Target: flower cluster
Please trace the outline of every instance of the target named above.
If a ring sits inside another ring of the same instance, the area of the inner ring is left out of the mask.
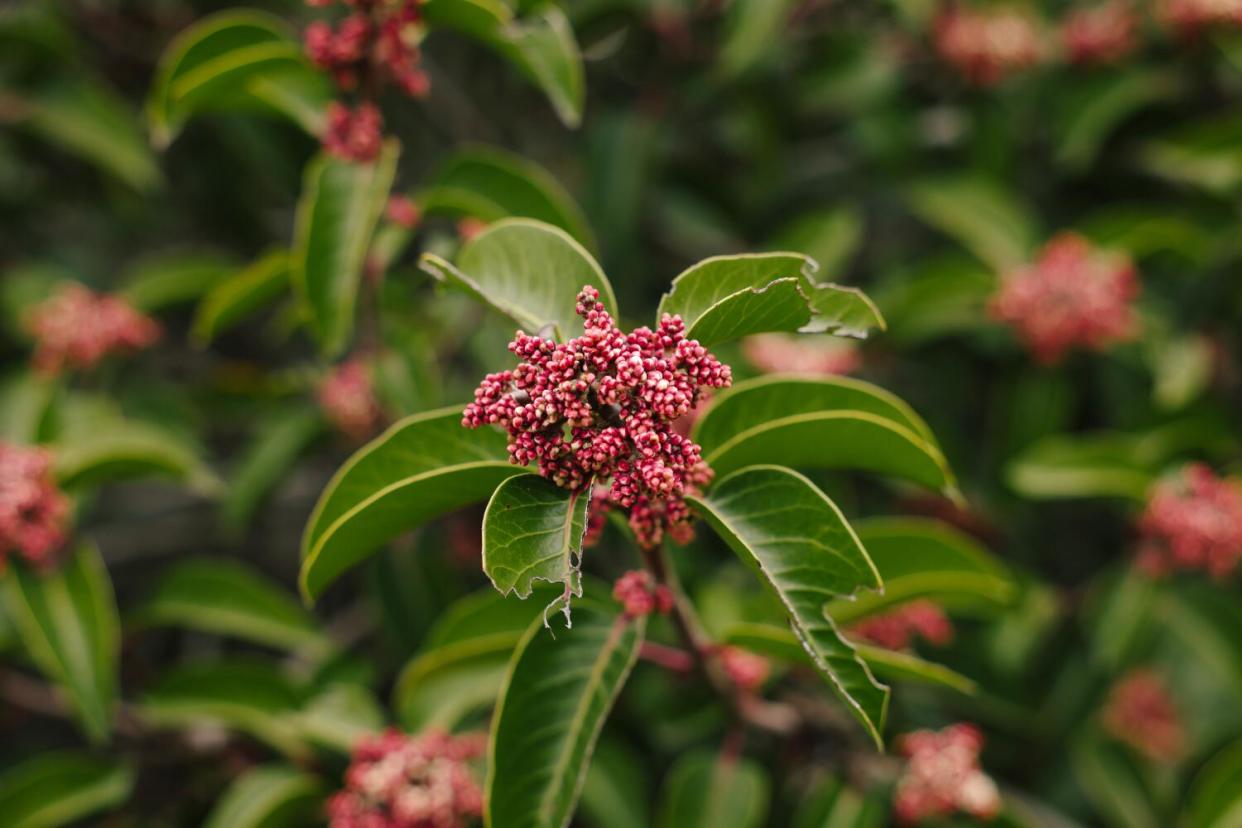
[[[408,230],[415,229],[421,221],[422,213],[419,207],[410,197],[402,195],[391,195],[387,202],[385,209],[385,219],[391,223]]]
[[[921,730],[899,737],[897,749],[910,759],[896,785],[894,811],[898,821],[904,824],[911,824],[925,819],[947,817],[959,811],[984,820],[991,819],[999,812],[1001,805],[999,793],[993,780],[979,768],[978,757],[983,745],[982,733],[975,727],[967,724],[955,724],[939,731]]]
[[[1163,0],[1157,6],[1157,16],[1163,24],[1183,37],[1189,38],[1197,35],[1205,29],[1222,26],[1242,27],[1242,0]]]
[[[482,792],[468,763],[486,750],[484,734],[456,736],[435,729],[413,737],[391,729],[382,734],[362,740],[355,749],[351,764],[345,775],[345,787],[329,800],[327,808],[331,828],[461,828],[481,815],[483,803]]]
[[[1157,483],[1153,488],[1138,525],[1141,537],[1136,563],[1152,576],[1162,576],[1177,570],[1200,570],[1220,579],[1231,573],[1242,559],[1242,488],[1229,480],[1218,477],[1204,464],[1190,464],[1174,475]]]
[[[770,662],[763,657],[740,647],[726,645],[719,648],[718,653],[721,666],[726,676],[742,691],[753,692],[759,689],[767,680],[770,674]]]
[[[742,343],[743,356],[757,369],[765,373],[785,372],[824,375],[844,375],[857,370],[861,363],[861,355],[855,343],[836,337],[824,337],[816,338],[787,336],[782,334],[760,334],[745,338]]]
[[[1064,20],[1061,27],[1062,39],[1067,57],[1074,64],[1114,64],[1138,48],[1138,17],[1129,0],[1105,0],[1097,5],[1078,8],[1070,12]]]
[[[382,410],[374,392],[368,366],[359,360],[350,360],[339,365],[320,382],[317,391],[318,402],[327,419],[340,431],[352,439],[360,441],[371,435],[378,427],[382,419]]]
[[[35,566],[47,567],[52,555],[64,542],[69,509],[67,500],[57,487],[51,476],[51,459],[47,452],[41,449],[18,446],[0,442],[0,567],[4,566],[8,554],[16,553]]]
[[[1012,326],[1037,360],[1046,364],[1056,363],[1071,348],[1077,346],[1098,350],[1133,336],[1138,326],[1132,303],[1140,289],[1134,264],[1126,254],[1098,248],[1076,233],[1062,232],[1046,244],[1035,262],[1007,275],[1000,290],[992,299],[989,309],[993,317]]]
[[[935,47],[943,59],[952,64],[971,82],[983,86],[992,86],[1012,74],[1040,63],[1045,57],[1046,50],[1041,25],[1035,17],[1023,8],[1004,5],[980,7],[954,5],[946,8],[936,20],[933,34]]]
[[[646,616],[653,613],[668,614],[673,608],[673,595],[667,586],[655,583],[653,576],[645,570],[632,570],[622,575],[614,584],[612,597],[624,606],[624,616],[631,619]]]
[[[598,507],[615,506],[630,510],[630,523],[641,545],[652,548],[667,534],[684,541],[691,517],[683,496],[710,481],[710,471],[702,460],[699,446],[673,429],[672,423],[695,407],[704,388],[722,388],[731,384],[731,370],[685,334],[685,326],[679,316],[665,315],[655,331],[645,327],[623,335],[593,289],[587,285],[578,295],[577,312],[584,320],[584,334],[563,344],[519,331],[509,348],[522,362],[514,369],[488,375],[475,392],[475,400],[464,410],[463,425],[470,428],[496,424],[508,431],[510,460],[517,465],[537,464],[539,473],[564,488],[581,493],[596,481],[611,481],[607,493],[596,500]]]
[[[305,52],[314,64],[331,73],[342,92],[361,89],[368,99],[352,109],[339,101],[330,105],[323,143],[328,151],[343,158],[366,162],[378,156],[382,143],[383,120],[378,108],[371,101],[381,83],[390,83],[411,97],[423,97],[430,85],[421,67],[419,45],[424,34],[420,11],[421,0],[397,0],[393,2],[378,0],[343,0],[352,9],[335,28],[327,21],[316,21],[306,28],[304,35]],[[332,0],[309,0],[311,5],[329,6]]]
[[[42,373],[55,374],[67,369],[88,370],[111,354],[141,350],[157,341],[161,332],[157,323],[116,296],[98,294],[80,284],[72,283],[63,287],[45,301],[30,310],[25,325],[37,344],[33,364]]]
[[[1185,742],[1185,735],[1181,719],[1161,676],[1151,670],[1139,668],[1131,671],[1121,678],[1111,689],[1104,707],[1102,718],[1105,729],[1116,739],[1130,746],[1153,761],[1170,762],[1180,758]]]
[[[907,648],[917,636],[935,646],[943,646],[952,641],[954,630],[951,622],[939,606],[928,600],[918,600],[903,605],[891,611],[866,618],[849,628],[853,636],[887,649],[898,650]]]

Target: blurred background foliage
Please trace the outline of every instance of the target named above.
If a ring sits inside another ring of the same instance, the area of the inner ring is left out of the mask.
[[[898,681],[890,732],[970,719],[989,734],[984,764],[1002,784],[1009,820],[1030,825],[1235,825],[1242,794],[1242,596],[1237,581],[1185,576],[1155,583],[1133,574],[1134,523],[1151,482],[1192,459],[1238,473],[1239,326],[1242,303],[1242,33],[1216,27],[1188,38],[1169,32],[1140,4],[1141,46],[1118,62],[1094,68],[1054,59],[986,87],[970,83],[933,49],[934,0],[576,0],[561,10],[536,1],[477,3],[526,27],[478,25],[449,0],[430,2],[422,61],[432,86],[424,101],[385,100],[386,132],[401,142],[393,190],[410,195],[424,217],[414,232],[382,219],[366,266],[357,333],[324,357],[288,283],[327,84],[300,58],[299,29],[318,12],[293,1],[256,4],[228,22],[269,32],[280,58],[192,95],[168,80],[170,43],[225,5],[181,0],[83,0],[58,4],[8,2],[0,12],[0,312],[5,437],[54,445],[79,516],[77,534],[98,544],[121,609],[120,699],[113,755],[41,753],[82,744],[73,725],[29,698],[29,670],[4,666],[1,757],[7,766],[39,754],[0,781],[0,807],[72,779],[111,810],[105,825],[199,825],[232,781],[231,797],[279,789],[292,813],[318,801],[353,737],[386,718],[379,700],[393,693],[396,720],[410,727],[477,720],[529,612],[500,608],[494,652],[441,671],[429,657],[451,642],[461,598],[486,584],[477,567],[477,509],[398,542],[307,612],[295,598],[299,533],[324,482],[356,445],[326,425],[314,388],[343,351],[368,356],[387,419],[464,401],[482,371],[507,367],[509,326],[417,269],[420,250],[452,255],[471,222],[525,215],[559,225],[597,255],[632,323],[649,319],[671,278],[695,260],[720,253],[793,249],[816,258],[823,278],[867,290],[889,327],[860,346],[858,374],[898,393],[927,419],[957,474],[968,507],[842,475],[816,478],[852,517],[898,512],[952,523],[1011,570],[1018,586],[1002,610],[955,612],[958,637],[933,657],[977,685],[975,694]],[[1075,353],[1057,366],[1039,366],[984,309],[1003,275],[1064,229],[1131,254],[1140,272],[1142,336],[1104,353]],[[700,780],[724,712],[645,666],[637,673],[588,781],[580,821],[601,828],[673,823]],[[759,742],[731,792],[743,800],[736,825],[864,825],[887,821],[887,796],[855,744],[827,741],[782,749]],[[32,378],[23,314],[66,278],[120,294],[166,328],[159,348],[74,382],[51,386]],[[1164,674],[1187,728],[1187,751],[1175,762],[1150,762],[1102,732],[1097,714],[1113,681],[1138,664]],[[705,539],[676,554],[707,619],[765,617],[717,543]],[[1051,27],[1073,5],[1050,1],[1027,6]],[[631,565],[596,552],[587,568],[612,578]],[[758,371],[737,348],[722,353],[741,377]],[[3,622],[0,643],[23,665],[12,621]],[[175,745],[150,731],[153,724],[181,728]]]

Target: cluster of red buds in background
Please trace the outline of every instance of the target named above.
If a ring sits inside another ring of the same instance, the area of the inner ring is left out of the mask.
[[[1242,27],[1242,0],[1162,0],[1157,7],[1157,14],[1162,23],[1188,38],[1196,36],[1203,30],[1219,26]]]
[[[1121,678],[1111,689],[1103,710],[1102,720],[1105,728],[1114,738],[1130,746],[1151,760],[1164,763],[1174,762],[1181,756],[1185,742],[1185,734],[1181,719],[1170,695],[1166,684],[1160,675],[1148,669],[1139,668],[1131,671]]]
[[[51,458],[45,450],[0,442],[0,568],[4,567],[8,554],[17,554],[36,567],[45,568],[51,563],[52,556],[64,543],[69,510],[68,502],[56,485],[51,474]]]
[[[1046,244],[1035,262],[1006,275],[999,292],[992,299],[989,309],[994,318],[1011,325],[1038,361],[1049,365],[1059,361],[1069,349],[1077,346],[1100,351],[1115,343],[1129,339],[1137,332],[1138,324],[1132,304],[1140,289],[1136,271],[1132,261],[1126,254],[1096,247],[1078,233],[1061,232]]]
[[[430,82],[421,67],[419,46],[424,34],[419,7],[422,0],[342,0],[351,10],[335,27],[325,21],[316,21],[306,28],[304,38],[306,53],[314,65],[331,73],[342,92],[357,92],[362,100],[354,109],[339,101],[330,104],[323,141],[326,150],[340,157],[363,162],[373,160],[382,148],[383,118],[374,100],[384,84],[391,84],[410,97],[421,97],[427,94]],[[311,6],[330,6],[335,0],[307,0]]]
[[[623,605],[625,617],[632,619],[649,615],[653,613],[667,614],[672,610],[674,601],[671,590],[665,585],[657,584],[652,574],[644,570],[632,570],[622,575],[614,584],[612,595],[614,599]]]
[[[929,600],[918,600],[903,605],[885,613],[875,615],[858,622],[850,627],[850,633],[857,638],[887,649],[896,650],[907,649],[917,637],[935,646],[944,646],[952,641],[954,634],[953,624],[939,606]]]
[[[896,746],[899,752],[909,758],[895,790],[894,812],[899,822],[909,824],[931,818],[942,818],[961,812],[983,820],[991,819],[999,813],[1001,805],[998,789],[992,779],[980,769],[978,759],[983,743],[983,736],[977,728],[968,724],[955,724],[939,731],[921,730],[899,737]]]
[[[765,658],[741,647],[726,645],[720,647],[717,651],[721,666],[725,674],[734,685],[744,692],[754,692],[760,689],[767,680],[771,672],[770,662]]]
[[[1040,63],[1047,56],[1043,32],[1039,21],[1025,8],[1007,5],[976,7],[952,4],[943,11],[935,21],[933,35],[935,47],[943,59],[956,67],[971,82],[984,86],[996,84],[1009,75]]]
[[[383,420],[382,409],[373,389],[369,368],[364,362],[354,359],[340,364],[324,377],[317,388],[317,398],[322,411],[334,427],[353,440],[362,441],[375,432]]]
[[[1190,464],[1171,477],[1161,480],[1153,488],[1137,527],[1141,535],[1136,562],[1145,572],[1158,577],[1180,570],[1201,570],[1219,579],[1228,576],[1242,559],[1242,490],[1235,482],[1218,477],[1204,464]]]
[[[655,331],[645,327],[623,335],[599,299],[598,291],[588,285],[578,295],[577,312],[584,320],[584,334],[563,344],[519,331],[508,348],[523,361],[515,369],[488,375],[475,392],[475,401],[465,408],[462,425],[472,428],[498,424],[508,432],[510,461],[518,465],[536,464],[541,475],[574,492],[586,492],[594,481],[612,481],[606,493],[592,500],[599,509],[615,506],[630,510],[630,523],[640,544],[649,549],[659,544],[667,532],[679,542],[688,539],[690,515],[684,496],[711,480],[698,445],[675,431],[671,424],[694,408],[705,388],[723,388],[731,383],[731,371],[694,340],[686,339],[684,322],[677,316],[665,315]]]
[[[46,300],[30,310],[26,320],[26,328],[35,340],[34,366],[44,374],[56,374],[67,369],[88,370],[110,355],[137,351],[148,347],[158,340],[162,330],[155,321],[136,310],[119,297],[98,294],[80,284],[72,283],[64,286]]]
[[[944,60],[957,68],[969,81],[982,86],[991,86],[1014,74],[1060,57],[1075,65],[1109,65],[1121,61],[1139,48],[1142,19],[1134,0],[1095,0],[1073,6],[1059,23],[1059,39],[1028,5],[1017,3],[948,3],[936,19],[932,35],[936,50]],[[1163,0],[1153,5],[1155,23],[1182,39],[1192,38],[1205,30],[1223,27],[1242,27],[1242,0]]]
[[[745,338],[742,343],[742,352],[747,361],[760,371],[766,373],[784,372],[821,375],[842,375],[851,373],[859,368],[862,360],[858,348],[854,343],[839,337],[799,337],[780,334],[760,334]]]
[[[484,753],[487,738],[481,733],[456,736],[434,729],[413,737],[391,729],[382,734],[363,739],[355,749],[351,764],[345,775],[345,788],[330,799],[327,808],[331,828],[463,828],[482,815],[483,795],[469,762]]]

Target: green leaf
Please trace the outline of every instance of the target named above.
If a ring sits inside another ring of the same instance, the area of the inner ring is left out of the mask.
[[[233,781],[212,810],[204,824],[205,828],[295,828],[313,822],[322,806],[323,797],[326,792],[322,781],[317,777],[291,766],[274,764],[254,767]]]
[[[863,594],[855,599],[831,602],[825,609],[838,624],[846,624],[889,609],[896,605],[920,598],[932,598],[946,608],[956,610],[995,609],[1009,604],[1016,596],[1017,589],[1012,575],[975,540],[945,524],[932,519],[911,518],[878,518],[856,523],[854,528],[884,581],[884,594]]]
[[[305,706],[297,718],[298,729],[307,740],[345,755],[350,755],[360,739],[381,732],[385,725],[385,713],[373,694],[366,688],[356,684],[336,683],[314,697]]]
[[[302,541],[301,590],[307,599],[317,598],[330,583],[390,539],[421,524],[466,505],[488,498],[501,481],[524,470],[509,463],[505,436],[494,429],[467,430],[461,426],[461,406],[406,417],[354,454],[327,485],[309,520]]]
[[[888,824],[889,802],[882,789],[872,792],[865,798],[848,785],[834,778],[828,778],[805,799],[796,812],[792,828],[881,828]]]
[[[883,328],[884,323],[878,311],[862,291],[815,281],[814,274],[818,267],[813,260],[799,253],[760,253],[708,258],[694,265],[675,278],[670,289],[662,298],[657,316],[666,313],[680,315],[686,325],[687,335],[707,347],[751,334],[776,331],[831,332],[845,336],[864,337],[870,328]]]
[[[191,334],[196,343],[205,346],[222,333],[277,299],[287,290],[290,282],[290,256],[285,250],[272,250],[253,263],[218,281],[204,297],[196,309]]]
[[[336,97],[338,90],[329,75],[304,65],[283,67],[274,67],[247,78],[244,84],[245,93],[295,123],[312,136],[321,136],[326,128],[328,106]]]
[[[1170,133],[1147,142],[1139,151],[1139,163],[1148,173],[1177,183],[1192,186],[1221,197],[1236,193],[1242,184],[1242,118],[1235,115],[1224,115],[1174,128]]]
[[[1104,742],[1100,738],[1089,735],[1080,740],[1070,754],[1070,762],[1078,782],[1107,824],[1121,828],[1152,828],[1164,824],[1158,817],[1148,796],[1148,786],[1132,759],[1118,746]]]
[[[247,525],[254,512],[277,485],[281,482],[303,453],[324,432],[324,421],[320,410],[312,408],[302,408],[283,412],[262,425],[251,444],[247,447],[232,474],[222,507],[223,522],[233,531],[239,531]]]
[[[529,597],[536,580],[563,585],[566,598],[571,594],[581,596],[581,579],[579,570],[589,497],[573,493],[538,475],[528,474],[509,478],[499,485],[488,504],[482,524],[482,551],[483,569],[502,596],[514,592],[521,598]]]
[[[1130,435],[1114,434],[1097,434],[1077,437],[1055,436],[1042,439],[1024,451],[1008,465],[1006,475],[1010,488],[1026,497],[1044,499],[1086,497],[1118,497],[1142,500],[1155,477],[1151,468],[1140,458],[1135,441]]]
[[[9,617],[14,621],[28,655],[48,678],[63,688],[91,742],[103,742],[109,734],[117,688],[117,662],[120,648],[119,627],[115,599],[106,567],[96,547],[83,544],[51,573],[35,573],[21,563],[10,562],[10,571],[1,581]]]
[[[601,300],[612,315],[617,317],[617,306],[611,285],[590,253],[562,229],[530,219],[505,219],[492,225],[466,244],[458,255],[455,267],[434,254],[424,253],[420,261],[421,268],[435,278],[453,284],[512,319],[525,331],[533,334],[550,325],[564,338],[582,334],[582,320],[575,314],[576,296],[583,286],[590,285],[599,290]]]
[[[1171,98],[1180,92],[1177,78],[1164,71],[1123,68],[1118,70],[1085,75],[1077,83],[1068,85],[1056,121],[1056,160],[1063,166],[1080,171],[1091,165],[1108,136],[1126,120],[1141,109]]]
[[[883,680],[945,687],[964,694],[973,694],[977,689],[974,681],[945,666],[925,660],[910,653],[862,644],[855,644],[857,651],[876,676]]]
[[[211,493],[219,488],[219,481],[197,455],[196,448],[181,437],[153,424],[137,420],[125,420],[102,409],[97,415],[88,415],[58,437],[54,445],[54,473],[62,486],[91,486],[122,479],[155,476],[169,476],[182,481],[200,492]]]
[[[149,597],[135,611],[133,619],[143,626],[174,626],[234,637],[283,649],[322,652],[331,646],[323,634],[319,632],[311,615],[279,586],[240,563],[219,558],[200,558],[179,562],[163,574]]]
[[[901,400],[870,384],[846,378],[825,378],[775,375],[739,383],[715,399],[692,432],[703,449],[703,459],[720,475],[752,464],[772,462],[801,467],[861,469],[902,477],[933,489],[955,491],[955,482],[943,456],[931,437],[927,426]]]
[[[880,589],[883,583],[860,542],[838,508],[806,478],[790,470],[774,466],[758,466],[728,475],[714,485],[708,496],[690,498],[691,503],[743,561],[754,564],[787,609],[794,632],[824,678],[880,747],[888,697],[888,689],[877,683],[863,661],[823,612],[824,605],[835,598],[852,595],[861,588]]]
[[[1156,593],[1155,581],[1125,560],[1113,569],[1093,578],[1090,600],[1084,614],[1089,633],[1090,653],[1095,661],[1110,671],[1117,672],[1134,656],[1143,638],[1141,634],[1148,625],[1152,624]]]
[[[787,24],[792,5],[791,0],[737,0],[729,5],[725,23],[725,32],[718,59],[723,73],[727,76],[736,76],[746,71],[781,44],[781,37]]]
[[[1207,762],[1196,776],[1190,791],[1186,825],[1190,828],[1233,828],[1242,823],[1242,790],[1237,783],[1242,777],[1242,741],[1236,741],[1220,751]]]
[[[14,372],[0,380],[0,440],[21,444],[32,444],[38,442],[60,384],[53,378],[44,377],[33,371]]]
[[[85,818],[121,806],[128,798],[133,787],[134,775],[130,768],[113,760],[65,751],[54,751],[36,755],[0,774],[0,811],[8,828],[53,828],[77,823]]]
[[[1025,261],[1036,243],[1036,226],[1029,209],[995,182],[971,177],[930,179],[914,186],[907,193],[907,201],[911,209],[921,220],[957,240],[981,260],[996,270],[1002,272]]]
[[[427,0],[422,7],[423,17],[430,27],[454,29],[485,44],[510,61],[546,95],[563,123],[574,128],[580,122],[585,91],[581,56],[571,27],[563,12],[557,6],[545,5],[532,15],[515,20],[509,4],[496,0]]]
[[[234,268],[230,261],[216,255],[205,253],[201,254],[169,254],[151,258],[134,267],[127,276],[120,294],[128,303],[144,313],[153,314],[163,309],[196,300]]]
[[[491,828],[564,828],[571,820],[596,741],[606,719],[637,658],[645,630],[645,619],[627,620],[589,601],[580,601],[577,606],[572,627],[558,615],[549,622],[555,629],[546,629],[542,618],[532,622],[513,656],[498,708],[493,718],[485,799],[485,824]]]
[[[487,589],[457,602],[446,611],[428,635],[426,645],[400,672],[393,694],[393,706],[406,728],[415,731],[430,727],[451,729],[469,714],[494,703],[504,681],[510,656],[534,618],[542,614],[542,604],[502,598],[494,589]]]
[[[1204,392],[1211,385],[1215,359],[1213,344],[1205,335],[1192,334],[1172,338],[1148,339],[1147,357],[1153,376],[1153,401],[1163,409],[1176,409],[1184,407]]]
[[[255,78],[274,71],[298,67],[311,72],[302,55],[302,48],[288,24],[278,17],[254,10],[233,10],[218,13],[201,19],[178,35],[161,56],[147,104],[147,113],[153,142],[160,148],[167,147],[194,113],[245,94],[246,85]]]
[[[1156,607],[1156,618],[1181,644],[1184,651],[1193,654],[1201,665],[1237,699],[1242,699],[1242,637],[1238,632],[1242,627],[1242,607],[1229,593],[1207,583],[1183,583],[1165,589]]]
[[[569,194],[546,169],[522,157],[499,148],[479,146],[460,151],[445,161],[432,176],[429,185],[418,193],[417,199],[427,213],[444,212],[469,215],[492,223],[507,217],[524,217],[548,223],[564,230],[585,246],[592,248],[594,241],[585,216]]]
[[[997,286],[997,275],[965,253],[955,252],[949,255],[936,257],[918,263],[909,269],[901,269],[888,278],[872,293],[888,324],[886,339],[899,345],[914,346],[940,337],[982,328],[986,321],[985,305]]]
[[[138,704],[138,711],[147,720],[159,727],[188,728],[204,726],[225,727],[250,735],[291,758],[306,759],[309,749],[301,737],[298,719],[302,698],[298,690],[272,663],[251,659],[236,659],[232,661],[181,664],[164,676],[145,695]]]
[[[87,77],[77,77],[50,84],[22,102],[29,107],[28,118],[21,124],[28,130],[93,164],[139,192],[151,191],[162,183],[162,176],[150,149],[138,129],[135,117],[124,100],[106,86]]]
[[[758,828],[766,824],[771,784],[761,765],[746,757],[728,758],[702,750],[681,757],[668,771],[662,792],[656,828]]]
[[[855,642],[855,650],[876,677],[885,680],[943,687],[971,695],[976,691],[975,682],[948,667],[928,661],[910,653],[889,650]],[[724,633],[723,639],[726,643],[745,648],[759,654],[790,663],[812,665],[811,660],[795,635],[788,629],[764,623],[744,622],[732,624]]]
[[[355,308],[368,248],[390,192],[396,169],[399,145],[390,138],[374,163],[355,163],[322,153],[308,165],[298,207],[291,263],[292,280],[306,305],[312,328],[324,353],[329,356],[337,355],[348,346],[353,329]]]
[[[583,787],[577,819],[590,828],[648,828],[651,824],[646,757],[605,736],[597,745]]]

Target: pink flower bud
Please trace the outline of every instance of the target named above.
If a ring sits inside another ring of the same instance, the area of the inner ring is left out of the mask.
[[[984,742],[981,732],[970,724],[956,724],[939,731],[921,730],[900,737],[896,744],[898,751],[909,758],[896,786],[893,812],[901,824],[912,824],[926,819],[943,818],[960,811],[982,820],[991,819],[999,813],[1001,806],[999,792],[993,780],[980,770],[978,758]]]
[[[1137,48],[1138,17],[1128,0],[1105,0],[1097,5],[1074,9],[1067,16],[1061,27],[1062,39],[1069,59],[1076,64],[1109,64],[1118,62]]]
[[[955,631],[951,622],[938,605],[928,600],[918,600],[900,606],[888,612],[871,616],[851,626],[850,633],[855,637],[887,649],[899,650],[908,648],[917,636],[935,646],[943,646],[951,642]]]
[[[79,284],[69,284],[30,311],[26,321],[28,330],[36,340],[35,367],[43,373],[56,374],[68,369],[88,370],[109,355],[134,352],[148,347],[158,340],[161,330],[155,321],[134,309],[120,298],[98,294]]]
[[[68,501],[56,486],[51,473],[51,457],[44,449],[24,447],[0,442],[0,570],[9,554],[17,554],[36,567],[47,568],[51,564],[53,555],[64,543],[69,513]]]
[[[319,404],[328,420],[340,431],[355,441],[362,441],[375,432],[381,423],[383,416],[381,407],[375,395],[368,367],[360,360],[350,360],[339,365],[322,380],[316,392]]]
[[[1180,570],[1198,570],[1220,579],[1234,571],[1242,557],[1242,489],[1235,482],[1218,477],[1204,464],[1191,464],[1153,486],[1138,526],[1141,537],[1137,553],[1137,563],[1146,573],[1158,577]]]
[[[982,6],[953,4],[936,19],[933,35],[936,48],[944,60],[952,64],[970,81],[981,86],[994,85],[1009,75],[1042,62],[1047,51],[1040,23],[1029,12],[1016,5]]]
[[[1135,669],[1123,676],[1110,690],[1103,712],[1102,720],[1105,728],[1114,738],[1129,745],[1153,761],[1171,763],[1181,757],[1185,743],[1185,734],[1182,722],[1164,681],[1158,673],[1147,669]]]

